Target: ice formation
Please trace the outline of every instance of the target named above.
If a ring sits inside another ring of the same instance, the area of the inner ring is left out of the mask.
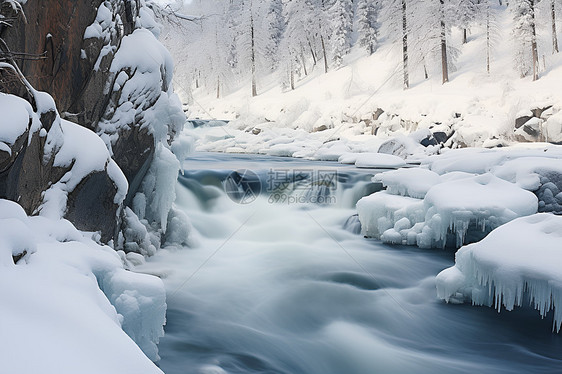
[[[544,317],[550,310],[554,310],[553,330],[560,331],[562,323],[562,274],[559,267],[562,262],[562,217],[547,213],[541,213],[514,220],[493,231],[482,241],[462,247],[456,254],[455,265],[441,272],[436,279],[438,296],[448,302],[463,302],[466,297],[476,305],[495,306],[499,311],[503,305],[509,311],[528,302]]]
[[[377,192],[358,201],[357,208],[363,229],[363,235],[378,238],[388,243],[416,245],[426,248],[434,247],[441,248],[447,246],[459,247],[466,243],[477,241],[481,239],[492,230],[516,218],[536,213],[539,205],[535,194],[515,184],[483,171],[491,166],[484,167],[482,162],[476,158],[475,164],[465,164],[464,159],[446,155],[443,160],[436,158],[430,166],[438,165],[437,169],[445,172],[441,175],[431,170],[423,168],[401,169],[377,174],[372,180],[380,182],[387,188],[385,192]],[[496,151],[493,155],[483,159],[507,159],[506,153]],[[478,171],[484,172],[478,176],[470,173]]]

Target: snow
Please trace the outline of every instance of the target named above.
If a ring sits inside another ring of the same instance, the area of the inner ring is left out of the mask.
[[[377,174],[373,177],[373,182],[381,182],[386,187],[388,192],[394,195],[408,196],[414,198],[423,199],[430,188],[441,182],[441,176],[438,174],[430,170],[422,168],[413,168],[411,169],[400,169],[383,173]]]
[[[379,168],[381,169],[398,168],[406,165],[404,159],[400,157],[387,154],[377,153],[366,153],[364,154],[359,154],[356,159],[355,166],[359,168]]]
[[[2,115],[0,118],[0,145],[3,143],[8,146],[12,146],[20,136],[24,134],[29,128],[30,121],[34,118],[34,114],[31,105],[26,101],[16,96],[0,93],[0,112]]]
[[[2,360],[2,371],[12,373],[35,373],[39,372],[74,373],[162,373],[132,341],[147,349],[146,354],[156,358],[152,344],[158,341],[165,316],[165,295],[162,283],[158,278],[125,271],[117,253],[111,248],[99,245],[75,229],[68,221],[41,217],[27,217],[22,208],[13,202],[0,199],[0,282],[7,286],[0,288],[0,320],[8,323],[0,324]],[[14,255],[23,255],[15,265],[13,261]],[[122,330],[121,326],[130,333],[131,338]]]
[[[562,324],[562,276],[560,270],[562,259],[562,248],[560,244],[562,237],[562,217],[544,213],[531,216],[517,219],[495,230],[480,242],[463,247],[457,252],[454,266],[443,271],[437,277],[438,296],[448,302],[462,302],[466,296],[476,305],[494,306],[499,311],[503,306],[507,311],[529,302],[543,317],[554,308],[553,329],[559,331]]]

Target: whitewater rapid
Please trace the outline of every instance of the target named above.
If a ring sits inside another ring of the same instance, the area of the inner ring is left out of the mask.
[[[384,245],[378,241],[366,239],[343,227],[355,213],[354,202],[374,189],[365,171],[330,163],[312,162],[261,156],[237,156],[203,153],[193,155],[183,166],[188,172],[178,181],[176,206],[187,213],[193,225],[191,248],[164,248],[137,270],[160,276],[166,284],[168,305],[166,334],[160,343],[160,366],[165,373],[307,373],[330,374],[375,373],[466,373],[478,371],[486,373],[556,373],[562,371],[562,338],[551,333],[552,319],[538,320],[534,311],[525,308],[499,314],[491,308],[444,304],[436,298],[435,275],[455,262],[453,252]],[[250,169],[262,176],[270,170],[325,170],[337,172],[337,185],[332,192],[336,199],[328,204],[274,203],[265,192],[249,204],[238,204],[229,198],[218,181],[233,170]]]

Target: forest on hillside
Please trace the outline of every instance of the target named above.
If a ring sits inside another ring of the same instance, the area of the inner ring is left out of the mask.
[[[195,1],[187,5],[171,4],[166,7],[164,42],[175,50],[181,81],[189,83],[191,89],[205,88],[206,92],[215,92],[217,99],[235,90],[239,81],[251,81],[252,97],[260,94],[258,80],[265,75],[274,75],[276,83],[286,90],[294,89],[296,82],[317,69],[327,72],[344,66],[346,56],[354,49],[359,49],[370,55],[384,44],[392,45],[400,51],[396,60],[396,69],[401,74],[404,88],[410,87],[412,71],[421,71],[426,79],[433,72],[438,72],[443,83],[448,82],[450,73],[455,71],[460,48],[469,41],[475,28],[483,31],[479,35],[485,39],[486,57],[481,66],[489,73],[497,45],[511,38],[515,47],[512,51],[513,67],[521,77],[531,76],[533,80],[539,79],[540,65],[545,56],[559,52],[557,33],[561,2],[556,0],[389,0],[245,0],[241,1]],[[512,21],[508,30],[497,20],[503,12],[509,12]],[[540,38],[551,40],[551,46],[542,46],[536,41]],[[189,13],[191,22],[178,22]]]

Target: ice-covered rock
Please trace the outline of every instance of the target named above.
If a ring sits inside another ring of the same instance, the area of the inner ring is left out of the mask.
[[[456,172],[449,178],[438,175],[428,170],[420,169],[402,169],[377,175],[374,179],[386,182],[389,187],[385,192],[377,192],[360,200],[356,205],[365,236],[379,238],[385,242],[415,245],[425,248],[442,248],[446,246],[459,247],[466,243],[480,240],[492,230],[507,222],[519,217],[537,213],[538,204],[537,197],[532,193],[489,173],[477,176]],[[403,195],[413,195],[420,199]]]
[[[421,247],[444,247],[447,243],[447,234],[451,231],[455,236],[455,244],[458,248],[465,243],[466,235],[471,234],[475,235],[477,240],[501,225],[519,217],[533,214],[537,212],[538,202],[535,195],[488,173],[479,176],[437,184],[429,190],[424,199],[424,205],[426,210],[424,231],[418,235],[417,244]],[[474,242],[474,237],[468,239]]]
[[[455,265],[441,272],[436,279],[438,297],[448,302],[462,302],[466,297],[475,305],[493,306],[499,311],[503,306],[507,311],[529,302],[544,317],[550,310],[554,310],[553,330],[559,331],[562,323],[562,274],[559,267],[562,262],[562,217],[546,213],[541,213],[517,219],[498,228],[480,242],[465,246],[456,253]]]
[[[512,160],[507,161],[501,165],[493,168],[492,172],[499,177],[517,184],[522,188],[535,192],[539,200],[539,212],[553,212],[558,214],[562,214],[562,195],[559,195],[562,190],[562,158],[538,157],[534,156],[532,157],[522,157]]]
[[[386,191],[381,191],[360,199],[357,203],[357,210],[362,229],[363,236],[379,238],[385,231],[394,227],[397,222],[403,218],[407,218],[411,224],[422,222],[425,214],[423,200],[391,194]]]

